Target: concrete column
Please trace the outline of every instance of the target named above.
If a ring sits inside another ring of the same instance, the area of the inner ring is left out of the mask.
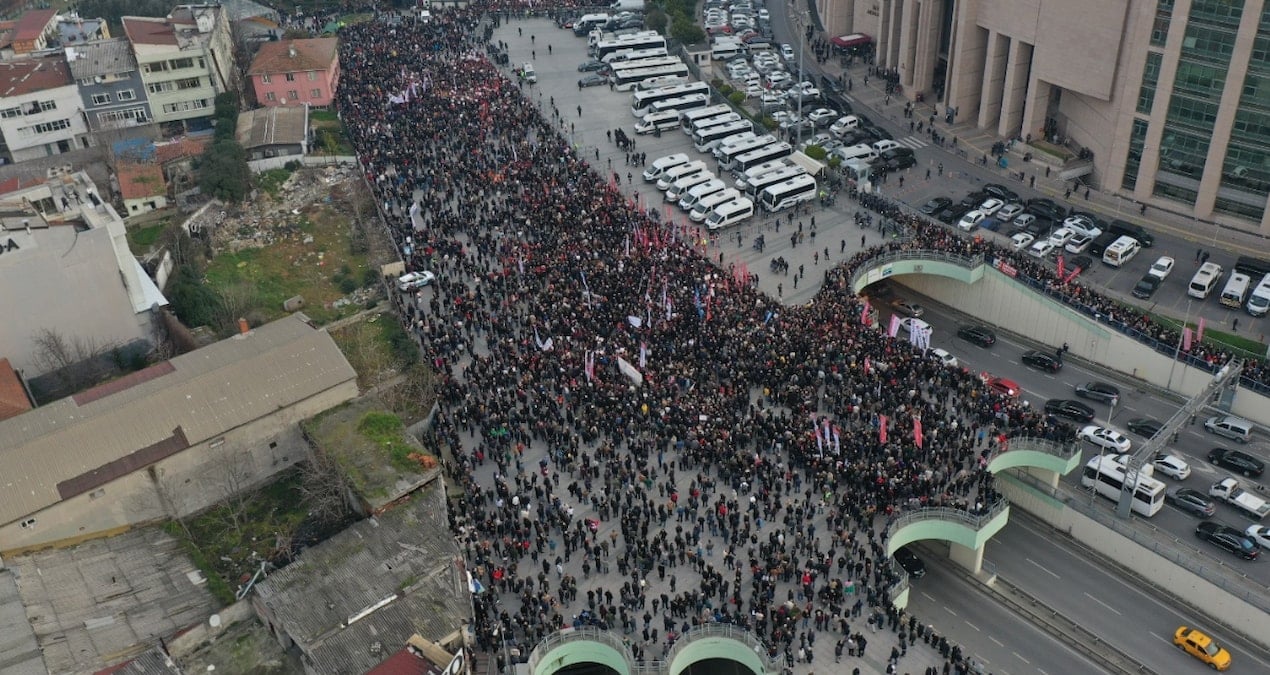
[[[983,554],[983,547],[976,549],[971,549],[954,542],[949,542],[949,556],[951,560],[961,566],[973,575],[978,573],[982,570]]]
[[[817,0],[817,6],[822,22],[829,37],[833,37],[854,32],[853,31],[856,0]]]
[[[1187,20],[1192,4],[1192,0],[1177,0],[1174,5],[1170,27],[1166,42],[1170,47],[1163,52],[1163,60],[1157,84],[1157,95],[1154,101],[1134,193],[1134,198],[1140,201],[1151,200],[1154,191],[1168,106],[1171,96],[1181,52],[1180,46],[1184,37]],[[1137,74],[1139,87],[1141,82],[1141,72]]]
[[[1000,117],[997,129],[997,136],[1009,138],[1016,136],[1025,137],[1028,132],[1023,131],[1023,118],[1024,106],[1028,92],[1028,79],[1033,51],[1033,46],[1013,38],[1009,47],[1000,106]]]
[[[1240,99],[1253,46],[1259,26],[1259,21],[1245,19],[1249,17],[1258,17],[1262,14],[1263,0],[1247,0],[1243,10],[1245,20],[1241,21],[1236,37],[1210,145],[1195,207],[1195,215],[1200,218],[1208,218],[1212,216],[1218,188],[1220,184],[1234,120]]]
[[[979,111],[976,125],[980,128],[995,128],[1001,109],[1002,91],[1007,69],[1007,53],[1012,40],[998,32],[990,31],[988,38],[985,56],[983,75],[983,84],[980,96]]]
[[[958,2],[954,21],[955,33],[951,49],[951,73],[944,106],[960,109],[956,121],[974,119],[979,105],[988,31],[977,26],[975,22],[977,3],[972,0]],[[939,117],[943,120],[945,110],[941,108]]]
[[[915,92],[927,92],[933,88],[933,77],[938,58],[939,32],[944,0],[919,0],[918,41],[912,72],[912,82],[908,86]]]
[[[1022,132],[1024,136],[1030,133],[1035,137],[1040,137],[1044,124],[1049,104],[1050,90],[1050,83],[1031,76],[1025,89],[1023,112],[1022,117]]]
[[[900,71],[900,81],[903,86],[907,87],[911,86],[917,44],[919,43],[920,37],[917,33],[918,27],[915,20],[917,15],[916,8],[919,0],[898,0],[896,4],[900,5],[898,28],[899,46],[898,50],[897,65]]]

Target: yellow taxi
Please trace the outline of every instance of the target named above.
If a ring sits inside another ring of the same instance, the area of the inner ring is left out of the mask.
[[[1197,629],[1181,626],[1175,631],[1174,640],[1175,645],[1216,670],[1225,671],[1230,667],[1231,657],[1228,651],[1220,646],[1207,635]]]

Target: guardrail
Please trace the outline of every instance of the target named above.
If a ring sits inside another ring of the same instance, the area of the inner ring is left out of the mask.
[[[531,653],[527,662],[531,673],[536,671],[539,664],[549,653],[560,646],[575,642],[584,641],[598,642],[607,645],[622,655],[626,663],[628,672],[634,672],[636,668],[636,663],[626,641],[610,631],[590,626],[585,626],[577,628],[567,628],[548,635],[535,646]]]
[[[982,254],[966,255],[930,249],[908,249],[896,251],[888,251],[861,262],[851,276],[851,287],[854,288],[855,283],[870,270],[887,263],[905,260],[925,260],[949,262],[969,269],[986,264],[986,259]]]
[[[745,644],[756,654],[763,665],[766,673],[774,675],[781,672],[782,666],[779,656],[775,658],[769,656],[767,646],[749,630],[735,624],[719,623],[707,623],[693,628],[679,637],[663,660],[666,665],[673,663],[679,652],[694,642],[702,639],[719,637],[731,639]]]
[[[1066,459],[1082,453],[1079,444],[1074,441],[1057,441],[1043,437],[1025,436],[1023,437],[1009,437],[1007,449],[1003,452],[1022,450],[1039,452]]]
[[[694,627],[677,638],[674,644],[663,658],[635,661],[626,640],[616,633],[590,626],[563,629],[544,638],[534,647],[527,662],[531,673],[536,671],[544,658],[556,648],[573,642],[590,641],[602,643],[614,649],[625,658],[628,673],[632,675],[659,675],[667,672],[670,665],[681,651],[694,642],[708,638],[726,638],[742,643],[751,649],[762,664],[767,674],[774,675],[781,672],[782,664],[780,657],[769,657],[768,648],[760,638],[747,629],[739,625],[722,623],[708,623]]]
[[[1009,507],[1009,502],[1004,499],[999,499],[986,510],[978,515],[967,510],[948,507],[926,507],[918,509],[906,510],[888,521],[885,532],[888,540],[899,529],[914,522],[928,520],[940,520],[959,523],[977,531],[994,518]]]

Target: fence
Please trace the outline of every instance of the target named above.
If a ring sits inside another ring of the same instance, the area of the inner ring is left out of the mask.
[[[985,264],[985,257],[980,254],[971,256],[929,249],[912,249],[910,250],[889,251],[880,254],[859,265],[852,273],[850,286],[854,288],[856,283],[872,269],[884,264],[904,260],[928,260],[949,262],[970,269]]]
[[[538,665],[554,649],[573,642],[586,641],[598,642],[611,648],[625,659],[628,673],[635,675],[659,675],[667,672],[670,666],[681,652],[694,642],[709,638],[724,638],[733,640],[745,645],[753,651],[769,675],[782,672],[780,657],[770,657],[767,647],[760,639],[747,629],[738,625],[722,623],[709,623],[694,627],[680,636],[663,659],[653,659],[635,662],[625,639],[612,632],[589,626],[559,631],[546,637],[534,647],[527,662],[531,673],[536,672]]]

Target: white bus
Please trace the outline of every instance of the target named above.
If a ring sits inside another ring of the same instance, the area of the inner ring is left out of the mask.
[[[614,89],[620,91],[628,91],[638,88],[653,88],[657,86],[670,86],[687,82],[690,72],[686,64],[678,63],[679,64],[627,70],[612,74],[611,80],[614,84]],[[651,87],[641,87],[645,83],[656,80],[656,84]]]
[[[729,168],[739,175],[743,174],[748,169],[773,159],[788,157],[793,151],[792,145],[782,141],[744,153],[736,157]]]
[[[693,136],[698,132],[703,131],[707,128],[723,124],[729,124],[744,119],[740,113],[734,112],[726,112],[698,119],[690,124],[690,128],[687,135]]]
[[[658,101],[652,104],[651,112],[683,111],[706,106],[709,102],[709,95],[704,93],[699,93],[695,94],[689,94]]]
[[[681,125],[687,128],[693,124],[698,120],[705,119],[733,112],[732,106],[725,104],[716,104],[702,108],[686,112],[681,115]],[[690,136],[692,130],[685,132]]]
[[[817,193],[817,185],[815,179],[809,175],[803,174],[776,184],[770,185],[761,191],[758,198],[764,209],[771,214],[796,205],[802,202],[814,199]]]
[[[636,91],[643,91],[688,83],[690,78],[686,75],[677,75],[670,74],[651,77],[635,84],[632,88]]]
[[[693,187],[684,195],[680,199],[678,204],[681,209],[690,212],[699,201],[709,196],[723,191],[727,189],[726,183],[716,177]]]
[[[626,61],[660,57],[664,57],[669,54],[663,46],[662,48],[640,49],[621,50],[610,53],[604,57],[603,62],[612,64]]]
[[[600,40],[592,49],[594,58],[602,61],[610,54],[624,50],[630,51],[659,48],[665,50],[666,46],[665,38],[655,31],[645,31],[640,33],[624,36],[609,40]]]
[[[744,190],[750,197],[755,198],[769,186],[775,185],[796,177],[806,175],[806,171],[800,167],[790,166],[765,173],[747,180]]]
[[[717,148],[715,154],[722,168],[729,170],[736,158],[743,154],[778,142],[775,136],[768,134],[746,139],[736,143],[726,143]]]
[[[1134,481],[1134,493],[1131,507],[1134,512],[1146,517],[1153,516],[1162,509],[1165,497],[1166,487],[1164,483],[1143,473],[1130,472],[1127,478],[1123,466],[1115,460],[1114,456],[1094,456],[1087,462],[1081,477],[1081,484],[1107,498],[1119,502],[1125,480]]]
[[[642,117],[653,110],[653,105],[658,102],[695,93],[709,94],[709,85],[700,81],[649,90],[635,92],[632,96],[631,114],[636,117]]]
[[[708,152],[718,145],[725,139],[741,132],[752,131],[753,123],[746,119],[739,119],[735,121],[703,127],[693,134],[694,147],[701,152]]]
[[[750,181],[762,175],[790,166],[795,166],[785,158],[780,158],[752,167],[743,173],[735,182],[735,187],[740,190],[746,190]]]

